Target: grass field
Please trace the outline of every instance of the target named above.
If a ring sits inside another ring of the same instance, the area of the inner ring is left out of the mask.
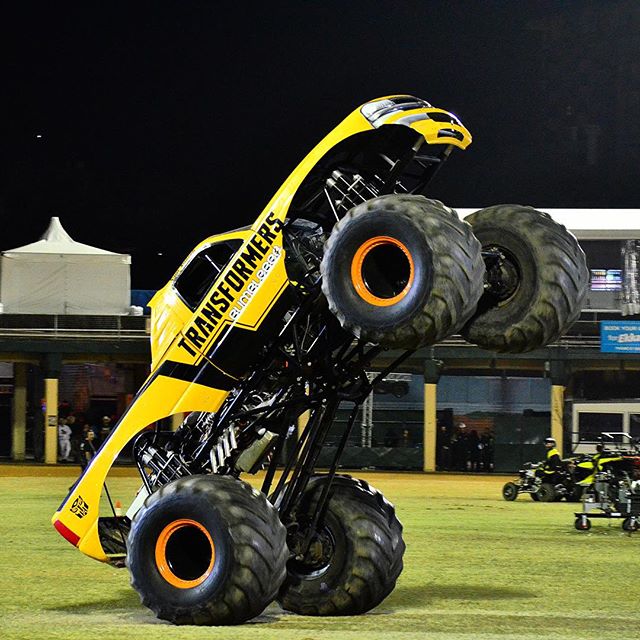
[[[524,495],[511,504],[501,500],[500,489],[506,478],[404,474],[361,474],[394,502],[405,528],[406,543],[405,568],[395,591],[384,603],[364,617],[316,618],[286,614],[274,604],[251,624],[228,628],[175,627],[160,621],[139,605],[137,594],[130,589],[127,570],[117,570],[88,559],[63,540],[48,523],[70,483],[72,477],[0,477],[0,639],[175,638],[278,640],[401,638],[474,639],[509,638],[624,639],[640,638],[640,611],[637,588],[640,571],[640,534],[623,534],[619,520],[596,520],[590,533],[577,532],[573,526],[574,505],[564,503],[536,504]],[[125,503],[138,484],[134,477],[111,478],[110,492]]]

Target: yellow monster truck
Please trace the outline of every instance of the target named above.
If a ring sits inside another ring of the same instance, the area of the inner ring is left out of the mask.
[[[559,337],[578,316],[587,280],[584,255],[574,237],[547,215],[525,206],[504,205],[483,209],[461,222],[455,211],[420,194],[454,148],[466,149],[472,137],[456,116],[413,96],[397,95],[373,100],[356,109],[312,150],[285,181],[252,226],[207,238],[191,252],[170,281],[152,300],[152,371],[130,406],[51,520],[60,534],[89,557],[126,567],[143,603],[159,617],[180,624],[219,625],[241,623],[259,614],[275,599],[287,610],[307,615],[354,615],[375,608],[393,589],[403,566],[402,528],[390,503],[366,482],[335,473],[359,407],[375,383],[419,347],[436,343],[454,332],[491,351],[520,352],[537,348]],[[116,457],[134,437],[133,452],[143,485],[125,516],[100,517],[99,506],[104,481]],[[330,469],[322,475],[314,467],[339,404],[348,400],[354,406]],[[398,359],[371,382],[365,372],[376,355],[388,348],[399,350]],[[190,414],[176,432],[166,432],[149,426],[176,413]],[[239,477],[267,468],[260,492]],[[299,435],[295,423],[305,412],[310,417]]]

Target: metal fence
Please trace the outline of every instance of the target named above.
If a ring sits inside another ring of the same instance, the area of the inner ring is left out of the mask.
[[[18,314],[0,314],[0,337],[26,337],[100,339],[135,339],[143,338],[149,334],[149,318],[144,316],[101,316]]]

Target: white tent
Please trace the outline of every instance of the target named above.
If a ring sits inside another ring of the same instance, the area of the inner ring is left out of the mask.
[[[130,297],[130,256],[107,251],[74,241],[63,228],[58,217],[53,217],[47,230],[39,241],[0,253],[0,302],[3,313],[30,314],[60,314],[123,315],[129,313]]]

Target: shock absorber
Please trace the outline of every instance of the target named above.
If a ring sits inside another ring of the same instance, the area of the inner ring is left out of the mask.
[[[334,213],[339,214],[344,214],[355,206],[378,196],[379,192],[378,188],[373,184],[367,181],[363,176],[356,174],[351,177],[349,175],[337,170],[333,170],[331,177],[326,180],[327,194]]]

